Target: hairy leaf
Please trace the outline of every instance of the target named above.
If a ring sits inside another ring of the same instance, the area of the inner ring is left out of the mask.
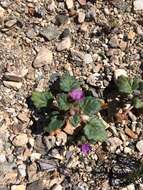
[[[94,142],[101,141],[101,142],[106,140],[107,136],[106,133],[105,126],[101,120],[97,118],[95,118],[91,119],[85,126],[84,128],[84,132],[85,136],[89,139],[87,140],[90,140]]]
[[[50,122],[46,125],[45,130],[46,131],[50,133],[51,132],[56,130],[57,129],[63,128],[62,127],[64,124],[64,119],[59,117],[60,116],[56,115],[50,118]]]
[[[134,99],[133,97],[132,105],[137,109],[142,109],[143,107],[143,100],[139,99],[141,98],[136,97]]]
[[[139,82],[140,82],[139,78],[135,77],[132,81],[132,85],[131,83],[132,89],[133,91],[138,89],[139,87]]]
[[[75,115],[77,114],[73,115],[70,119],[71,124],[75,127],[79,124],[80,120],[80,119],[79,115]]]
[[[79,88],[80,86],[79,82],[72,76],[67,72],[63,75],[63,78],[61,78],[60,83],[60,89],[65,92],[69,92],[71,90],[75,88]]]
[[[81,103],[80,101],[80,107],[85,114],[91,115],[97,113],[101,108],[101,101],[97,99],[93,98],[95,97],[90,96],[86,97]]]
[[[58,104],[58,108],[61,110],[66,111],[70,109],[70,105],[72,105],[68,102],[68,98],[66,94],[62,93],[63,94],[58,95],[57,100]]]
[[[36,91],[32,93],[32,95],[31,99],[35,107],[39,109],[42,108],[47,107],[47,105],[53,101],[53,97],[51,93],[46,91],[44,92],[42,92]]]
[[[119,77],[118,78],[116,82],[116,84],[120,93],[125,94],[131,94],[132,92],[132,87],[128,78],[129,77],[126,77],[122,75]]]

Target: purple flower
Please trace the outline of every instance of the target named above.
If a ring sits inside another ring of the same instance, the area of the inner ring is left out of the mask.
[[[91,150],[91,146],[88,144],[83,144],[80,146],[81,152],[85,155],[87,155]]]
[[[70,93],[69,91],[69,96],[72,100],[76,101],[80,101],[83,100],[84,96],[84,91],[83,93],[82,89],[76,89],[72,90]]]

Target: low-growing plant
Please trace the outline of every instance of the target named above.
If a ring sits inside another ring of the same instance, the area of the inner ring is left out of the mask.
[[[93,142],[102,141],[106,141],[106,133],[105,126],[104,122],[101,117],[99,119],[99,112],[101,109],[103,101],[94,97],[83,90],[79,81],[72,76],[68,73],[66,73],[59,79],[59,88],[58,92],[54,93],[50,90],[42,92],[36,91],[32,93],[31,99],[35,107],[39,110],[44,110],[44,115],[47,121],[44,128],[45,132],[50,133],[58,129],[66,131],[67,128],[74,132],[77,128],[80,133],[84,133],[85,137],[89,140]],[[68,133],[72,135],[72,132]]]
[[[135,77],[136,78],[129,78],[128,76],[120,75],[115,82],[117,86],[118,90],[119,93],[122,98],[127,98],[128,102],[132,105],[131,106],[137,109],[143,109],[143,80],[140,79]]]

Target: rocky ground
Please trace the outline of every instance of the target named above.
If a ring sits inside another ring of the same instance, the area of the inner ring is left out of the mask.
[[[29,98],[33,90],[43,90],[62,73],[67,70],[78,78],[85,81],[86,85],[90,86],[95,96],[104,97],[105,88],[110,84],[114,70],[121,68],[127,71],[130,76],[138,76],[142,78],[143,42],[143,0],[48,0],[0,0],[0,190],[66,190],[143,190],[143,179],[128,174],[134,174],[141,166],[140,160],[143,154],[143,126],[141,117],[132,112],[129,113],[129,121],[127,125],[123,125],[113,122],[109,122],[108,137],[107,143],[91,145],[91,151],[87,156],[83,155],[79,147],[73,141],[67,144],[67,134],[63,132],[58,137],[45,135],[40,127],[40,123],[34,122],[37,118],[33,116],[33,109],[29,103]]]

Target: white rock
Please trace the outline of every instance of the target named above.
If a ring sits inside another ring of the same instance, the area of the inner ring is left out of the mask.
[[[73,0],[66,0],[66,5],[68,9],[72,9],[74,5]]]
[[[12,185],[11,188],[11,190],[26,190],[26,186],[24,185]]]
[[[16,146],[25,146],[28,142],[28,138],[26,134],[20,134],[15,137],[14,138],[12,141],[12,144]]]
[[[51,51],[47,48],[46,47],[42,47],[39,51],[33,63],[33,65],[35,68],[39,68],[45,65],[50,64],[53,62],[53,55]]]
[[[79,10],[78,17],[78,21],[79,23],[83,23],[85,19],[85,13],[80,11]]]
[[[26,165],[22,164],[20,165],[18,165],[18,171],[21,176],[24,177],[26,176]]]
[[[6,88],[11,88],[15,90],[19,90],[22,86],[22,82],[18,82],[8,81],[3,81],[4,86],[8,87]]]
[[[71,45],[71,38],[69,37],[64,38],[61,42],[60,41],[57,45],[57,51],[62,51],[67,49],[68,51],[70,49]]]
[[[41,155],[40,153],[32,153],[30,158],[32,162],[33,161],[40,159]]]
[[[135,0],[134,3],[134,10],[138,11],[139,10],[143,10],[143,0]]]
[[[135,188],[134,184],[131,184],[127,186],[127,190],[135,190]]]
[[[112,137],[108,139],[109,145],[110,143],[110,148],[111,152],[115,152],[117,148],[121,146],[123,142],[118,138],[116,137]]]
[[[127,77],[128,76],[127,73],[124,69],[118,69],[114,71],[114,76],[115,82],[118,78],[119,77],[122,75]]]
[[[63,187],[61,185],[57,185],[53,187],[52,190],[63,190]]]
[[[84,56],[84,60],[85,64],[89,64],[93,62],[93,58],[92,58],[91,54],[85,54]]]
[[[143,153],[143,140],[141,140],[137,142],[136,147],[142,155]]]
[[[6,160],[5,154],[0,154],[0,163],[4,163]]]
[[[143,190],[143,184],[139,184],[139,190]]]
[[[2,19],[4,17],[5,13],[5,9],[3,9],[0,5],[0,19]]]

